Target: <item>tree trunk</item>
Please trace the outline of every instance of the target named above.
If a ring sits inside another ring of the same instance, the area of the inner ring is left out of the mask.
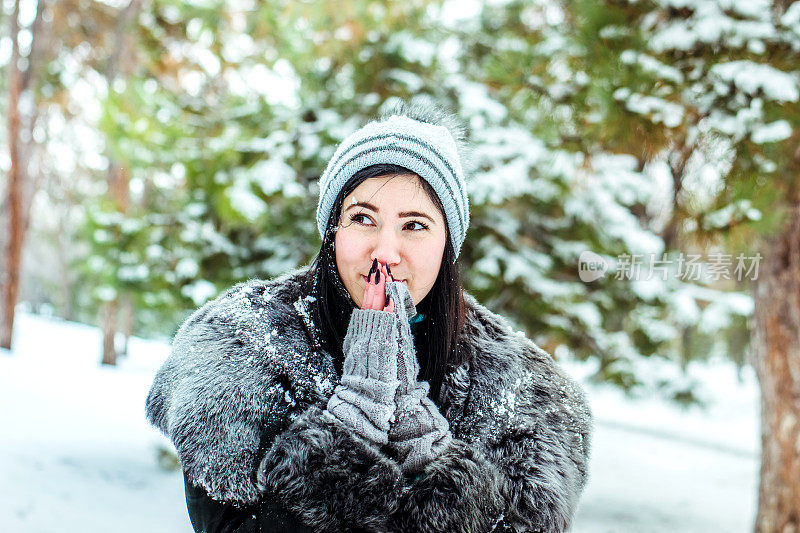
[[[133,333],[135,321],[135,311],[132,297],[128,293],[122,301],[122,311],[121,311],[123,323],[122,327],[124,336],[124,343],[120,355],[124,356],[128,356],[129,340]]]
[[[101,309],[101,328],[103,332],[103,354],[101,363],[104,365],[116,365],[117,361],[117,352],[115,344],[115,340],[117,328],[117,323],[118,307],[119,297],[113,300],[105,303]]]
[[[121,305],[121,298],[118,293],[114,300],[103,305],[101,312],[102,316],[101,327],[103,334],[103,347],[102,364],[115,366],[119,355],[114,342],[118,328],[118,315]],[[123,167],[118,166],[111,160],[107,178],[110,194],[118,211],[123,214],[127,213],[129,201],[127,173]]]
[[[694,151],[694,146],[687,144],[686,139],[682,138],[678,147],[673,148],[672,154],[668,161],[673,182],[672,199],[672,210],[670,219],[661,233],[662,238],[665,246],[665,250],[679,249],[679,243],[680,227],[683,221],[682,208],[679,198],[683,188],[683,180],[687,163],[689,159]]]
[[[122,69],[123,75],[129,75],[133,67],[130,61],[126,62],[125,57],[130,49],[129,34],[126,30],[135,18],[141,7],[141,0],[131,0],[127,6],[123,9],[117,21],[116,39],[114,43],[114,47],[105,68],[105,77],[109,92],[113,89],[113,84],[118,71]],[[113,340],[116,336],[118,312],[120,307],[120,299],[119,294],[115,300],[104,305],[101,311],[102,316],[101,327],[103,334],[103,349],[102,364],[116,365],[118,354]],[[127,171],[114,158],[109,156],[109,164],[107,178],[110,195],[115,202],[117,210],[124,215],[127,211],[129,202],[129,183]],[[119,69],[122,61],[124,68]]]
[[[18,18],[19,10],[19,0],[14,3],[11,19],[12,54],[8,66],[9,91],[8,112],[8,142],[11,165],[8,175],[7,206],[8,210],[8,226],[9,230],[5,256],[6,260],[5,275],[3,282],[3,319],[0,328],[0,347],[10,349],[11,345],[16,304],[18,296],[20,276],[19,275],[24,234],[23,233],[22,187],[26,169],[20,158],[20,125],[19,102],[23,83],[22,74],[19,68],[19,48],[17,42],[19,30]]]
[[[69,192],[64,191],[65,204],[59,211],[59,223],[56,230],[57,231],[55,243],[56,250],[59,263],[60,282],[59,284],[61,305],[60,308],[60,314],[66,321],[74,321],[73,296],[73,285],[70,273],[71,251],[70,235],[72,234],[71,226],[69,216],[73,208],[74,203]]]
[[[755,528],[757,532],[796,533],[800,531],[800,204],[793,206],[791,219],[779,234],[767,240],[764,260],[755,282],[755,303],[753,335],[753,361],[759,380],[761,391],[761,430],[762,450],[758,513]]]

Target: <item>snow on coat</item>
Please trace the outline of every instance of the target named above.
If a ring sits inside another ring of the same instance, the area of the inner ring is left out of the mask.
[[[270,493],[316,531],[364,530],[369,531],[565,531],[569,526],[587,478],[592,418],[583,390],[567,376],[544,351],[465,292],[467,313],[458,349],[466,351],[463,365],[447,373],[437,404],[449,422],[453,440],[448,449],[428,466],[414,482],[404,478],[396,461],[321,413],[338,380],[331,355],[321,348],[319,333],[310,315],[312,284],[307,265],[269,281],[254,280],[235,286],[191,315],[176,333],[171,353],[156,375],[146,403],[147,419],[172,440],[187,476],[216,499],[244,506],[256,502],[262,494]]]

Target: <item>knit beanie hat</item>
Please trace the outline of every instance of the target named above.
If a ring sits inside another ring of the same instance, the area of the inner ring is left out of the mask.
[[[316,216],[319,233],[324,239],[324,233],[336,199],[346,183],[355,173],[367,167],[378,164],[394,164],[408,169],[418,175],[432,186],[443,206],[455,257],[459,255],[469,224],[469,206],[464,175],[455,140],[446,127],[419,121],[404,115],[393,115],[384,120],[370,122],[344,139],[335,152],[320,180],[320,193]]]

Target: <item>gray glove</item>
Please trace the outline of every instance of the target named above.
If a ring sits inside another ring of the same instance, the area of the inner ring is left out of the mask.
[[[345,355],[342,378],[328,402],[326,411],[360,436],[375,444],[388,444],[389,423],[395,410],[395,396],[399,381],[397,377],[397,320],[395,314],[369,309],[354,309],[342,347]]]
[[[391,298],[395,305],[394,313],[397,318],[397,339],[399,348],[398,367],[398,378],[400,382],[398,389],[398,395],[408,394],[416,383],[419,371],[419,367],[413,343],[413,338],[410,328],[409,319],[417,314],[415,305],[408,289],[402,282],[386,282],[387,297]]]
[[[399,383],[396,394],[396,406],[395,417],[388,433],[390,447],[396,452],[403,472],[407,474],[420,471],[446,449],[452,439],[448,422],[441,414],[433,402],[428,398],[429,386],[427,382],[418,382],[419,366],[413,344],[409,321],[417,312],[407,287],[401,282],[388,282],[386,286],[387,294],[395,303],[395,313],[398,319],[397,343],[399,347],[397,367]]]

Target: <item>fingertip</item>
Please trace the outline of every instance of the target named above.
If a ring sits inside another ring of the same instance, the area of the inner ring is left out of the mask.
[[[372,284],[368,283],[365,289],[364,295],[362,303],[362,309],[368,309],[372,307],[373,299],[374,301],[374,296],[373,292],[371,288]]]

